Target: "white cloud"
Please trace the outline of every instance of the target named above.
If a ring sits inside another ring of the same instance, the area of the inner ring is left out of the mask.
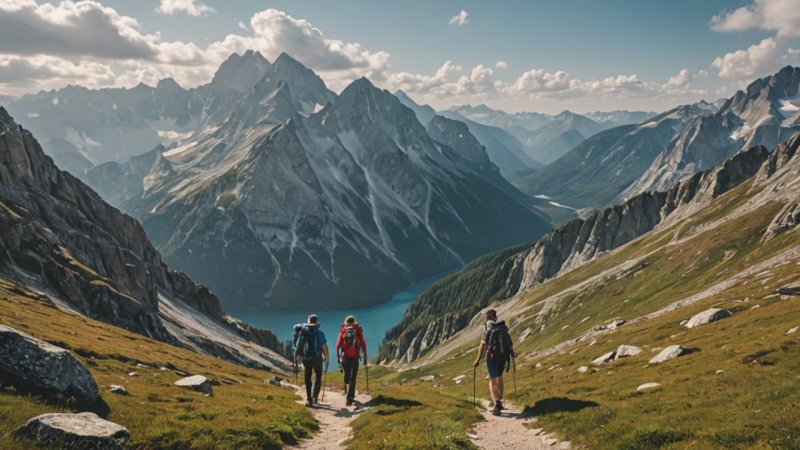
[[[508,68],[508,63],[502,60],[500,60],[495,63],[495,67],[502,70]]]
[[[237,25],[240,29],[248,32],[251,31],[248,25],[244,22],[240,20],[241,21],[238,21]]]
[[[85,86],[95,87],[112,85],[115,81],[115,74],[109,66],[93,62],[86,62],[74,63],[60,58],[47,56],[24,57],[4,55],[0,55],[0,86],[7,86],[19,90],[20,88],[33,87],[37,89],[45,89],[59,87],[71,83],[78,83]]]
[[[759,43],[751,46],[745,50],[737,50],[714,59],[712,65],[719,70],[719,76],[725,78],[752,78],[767,71],[771,71],[778,64],[779,54],[779,46],[774,38],[766,38]]]
[[[722,32],[734,32],[757,28],[775,32],[775,36],[767,38],[745,49],[736,50],[713,59],[712,66],[718,68],[718,75],[723,78],[748,79],[775,71],[781,66],[787,64],[796,64],[800,59],[789,46],[790,39],[800,37],[800,6],[796,0],[755,0],[751,5],[731,11],[725,11],[712,17],[710,24],[712,30]]]
[[[469,14],[465,10],[461,10],[461,11],[450,19],[448,23],[449,25],[453,25],[462,26],[469,23]]]
[[[176,41],[163,42],[158,34],[142,34],[139,23],[136,19],[119,14],[112,8],[105,7],[98,2],[86,0],[76,2],[64,1],[56,5],[45,3],[39,4],[32,0],[0,1],[0,54],[33,55],[47,55],[63,57],[90,57],[121,60],[128,59],[145,60],[173,64],[202,64],[202,56],[195,44]]]
[[[206,16],[209,14],[217,12],[212,7],[195,0],[161,0],[159,6],[155,9],[158,13],[171,15],[179,12],[183,12],[193,17]]]
[[[769,31],[775,31],[778,37],[800,37],[800,6],[796,0],[755,0],[752,5],[731,11],[726,11],[712,17],[710,25],[712,30],[723,32],[741,31],[753,28],[758,28]]]

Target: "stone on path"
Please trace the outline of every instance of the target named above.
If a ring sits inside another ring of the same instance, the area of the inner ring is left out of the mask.
[[[108,450],[124,449],[130,440],[130,435],[127,429],[115,423],[102,419],[93,413],[68,414],[64,413],[54,413],[41,415],[29,420],[17,433],[22,437],[32,441],[41,448],[58,448]]]
[[[208,379],[204,376],[200,375],[195,375],[180,379],[174,383],[177,386],[183,387],[189,389],[207,394],[212,394],[212,386]]]
[[[721,320],[731,316],[732,314],[728,311],[715,308],[711,308],[693,316],[684,326],[688,328],[693,328],[700,325],[707,324]]]
[[[664,349],[649,361],[650,364],[656,364],[664,362],[678,357],[686,354],[689,351],[679,345],[670,345]]]
[[[62,400],[72,396],[83,406],[92,407],[101,403],[99,387],[90,373],[69,351],[33,337],[6,326],[0,325],[0,377],[9,380],[13,385]]]
[[[660,383],[653,382],[649,382],[641,385],[637,387],[637,392],[641,392],[647,390],[657,388],[661,386]]]

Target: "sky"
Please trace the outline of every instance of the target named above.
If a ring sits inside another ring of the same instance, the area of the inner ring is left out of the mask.
[[[659,1],[625,0],[473,0],[405,0],[401,2],[358,0],[136,0],[78,1],[0,0],[0,94],[16,96],[76,84],[92,88],[136,86],[139,82],[152,85],[169,76],[187,88],[209,82],[216,69],[231,53],[258,50],[271,61],[285,51],[318,73],[332,90],[339,92],[352,80],[366,75],[374,84],[392,91],[402,89],[417,101],[442,109],[455,105],[482,103],[512,112],[525,111],[556,113],[566,109],[578,112],[621,109],[660,111],[680,104],[729,96],[758,77],[769,75],[787,64],[800,65],[800,0],[681,0]]]

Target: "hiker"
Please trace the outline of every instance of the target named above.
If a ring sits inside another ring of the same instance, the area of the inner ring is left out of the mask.
[[[497,321],[497,315],[495,309],[490,309],[486,313],[485,331],[473,367],[477,367],[486,352],[486,364],[490,380],[490,390],[494,406],[492,414],[498,417],[504,408],[502,403],[504,390],[503,372],[508,370],[510,360],[516,356],[507,326],[504,321]]]
[[[346,386],[347,394],[346,406],[350,406],[354,403],[355,395],[356,379],[359,366],[359,361],[362,351],[365,366],[368,360],[367,347],[363,335],[363,331],[353,315],[348,315],[342,325],[336,344],[336,350],[339,364],[344,374],[344,383]]]
[[[301,327],[294,340],[296,343],[294,354],[294,363],[296,365],[299,358],[304,367],[304,378],[307,396],[306,406],[310,407],[319,402],[318,398],[322,385],[323,363],[327,363],[329,356],[326,337],[320,327],[317,316],[312,314],[308,318],[307,323]],[[315,377],[312,390],[312,370]]]

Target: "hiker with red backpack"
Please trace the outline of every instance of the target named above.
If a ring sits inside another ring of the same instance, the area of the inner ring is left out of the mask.
[[[497,321],[497,315],[495,309],[491,309],[486,312],[485,332],[479,348],[478,354],[473,364],[475,368],[479,365],[482,357],[486,354],[486,365],[490,380],[490,390],[493,402],[493,415],[499,416],[504,408],[502,403],[504,393],[503,372],[509,370],[510,364],[516,356],[507,326],[504,321]]]
[[[344,374],[344,381],[346,388],[346,405],[351,406],[354,402],[355,397],[356,379],[359,366],[359,362],[362,352],[365,368],[368,360],[367,347],[363,335],[363,331],[360,325],[356,321],[354,316],[348,315],[341,327],[339,335],[337,339],[336,348],[340,366]]]

